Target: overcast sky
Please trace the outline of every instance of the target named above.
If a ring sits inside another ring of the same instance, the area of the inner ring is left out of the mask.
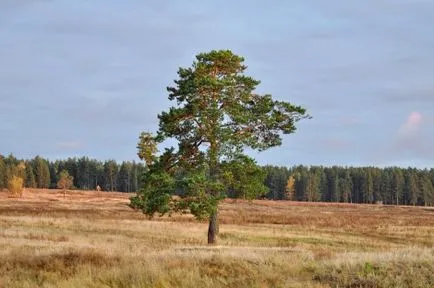
[[[284,145],[264,152],[251,154],[260,164],[291,165],[361,165],[434,167],[434,0],[379,0],[351,1],[339,0],[225,1],[65,0],[0,0],[0,154],[12,153],[21,158],[30,158],[39,155],[53,159],[84,155],[96,159],[136,160],[136,145],[140,131],[157,129],[157,114],[171,105],[164,87],[172,84],[179,66],[190,66],[196,54],[214,49],[229,49],[245,57],[249,75],[262,81],[258,91],[271,94],[277,99],[289,101],[306,107],[313,118],[299,123],[297,133],[284,137]]]

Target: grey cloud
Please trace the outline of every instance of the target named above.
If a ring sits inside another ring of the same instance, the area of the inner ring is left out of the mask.
[[[418,86],[413,89],[408,89],[407,91],[404,89],[396,89],[396,91],[392,91],[388,93],[384,96],[384,100],[388,103],[409,103],[430,104],[434,104],[434,85],[432,88],[420,89]]]
[[[273,2],[253,1],[248,6],[238,2],[180,1],[117,1],[113,0],[77,1],[8,1],[0,1],[0,67],[0,128],[1,132],[0,153],[12,152],[25,155],[45,154],[54,157],[80,153],[92,157],[124,159],[135,159],[135,147],[140,130],[155,130],[157,125],[156,115],[170,106],[165,88],[175,78],[177,67],[190,65],[196,53],[211,49],[228,48],[246,57],[249,74],[262,81],[259,90],[307,107],[314,119],[300,123],[298,133],[286,137],[283,146],[257,155],[261,163],[296,164],[347,164],[360,163],[375,164],[389,162],[412,163],[414,158],[428,166],[432,141],[432,126],[424,126],[416,143],[408,143],[395,135],[403,116],[415,110],[427,116],[434,110],[431,101],[434,41],[432,33],[434,6],[430,1],[322,1],[318,0]],[[86,144],[77,150],[64,150],[55,143],[81,141]]]

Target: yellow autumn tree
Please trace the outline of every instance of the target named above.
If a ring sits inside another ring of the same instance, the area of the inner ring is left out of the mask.
[[[73,177],[69,175],[69,174],[66,170],[62,170],[59,175],[59,179],[57,184],[57,188],[62,189],[64,193],[64,197],[66,197],[66,191],[72,187],[73,183]]]
[[[286,188],[286,198],[289,200],[293,200],[295,192],[295,179],[293,175],[292,175],[288,178]]]

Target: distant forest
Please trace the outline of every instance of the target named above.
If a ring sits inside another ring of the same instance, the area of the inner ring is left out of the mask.
[[[288,169],[283,167],[265,166],[266,175],[265,184],[270,189],[266,197],[270,199],[286,199],[298,201],[312,201],[355,203],[381,203],[391,205],[419,205],[432,206],[434,202],[434,169],[422,169],[390,167],[386,168],[366,167],[343,167],[335,166],[331,167],[313,166],[309,167],[299,166]]]
[[[434,202],[434,169],[423,169],[391,167],[387,168],[363,167],[343,167],[301,166],[291,167],[263,166],[264,184],[270,189],[262,198],[277,200],[286,200],[315,202],[319,201],[328,202],[357,203],[380,203],[392,205],[419,205],[432,206]],[[17,159],[12,155],[5,157],[0,154],[0,190],[6,188],[8,181],[14,174],[24,179],[24,186],[28,188],[56,188],[59,175],[61,171],[66,170],[73,178],[74,189],[95,190],[98,185],[105,191],[136,192],[142,185],[141,179],[146,167],[141,163],[130,161],[119,163],[113,160],[99,161],[85,157],[51,161],[38,156],[30,160]]]
[[[28,188],[56,188],[60,172],[64,170],[68,172],[73,178],[73,188],[83,190],[95,190],[98,185],[105,191],[136,192],[142,184],[140,180],[145,168],[143,164],[132,161],[125,161],[119,164],[114,160],[108,160],[103,162],[85,157],[79,158],[70,158],[63,160],[50,161],[38,156],[30,160],[20,160],[11,155],[7,157],[0,155],[0,189],[5,188],[10,177],[15,174],[24,179],[24,186]],[[16,168],[21,166],[22,169]]]

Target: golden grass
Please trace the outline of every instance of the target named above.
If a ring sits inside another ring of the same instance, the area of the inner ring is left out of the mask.
[[[434,266],[434,209],[422,207],[392,207],[388,206],[260,201],[224,201],[221,205],[221,222],[218,246],[206,246],[207,223],[197,223],[190,215],[149,219],[128,207],[130,195],[119,193],[69,191],[65,199],[61,190],[26,190],[22,198],[12,199],[7,197],[7,193],[0,193],[0,287],[432,287]]]

